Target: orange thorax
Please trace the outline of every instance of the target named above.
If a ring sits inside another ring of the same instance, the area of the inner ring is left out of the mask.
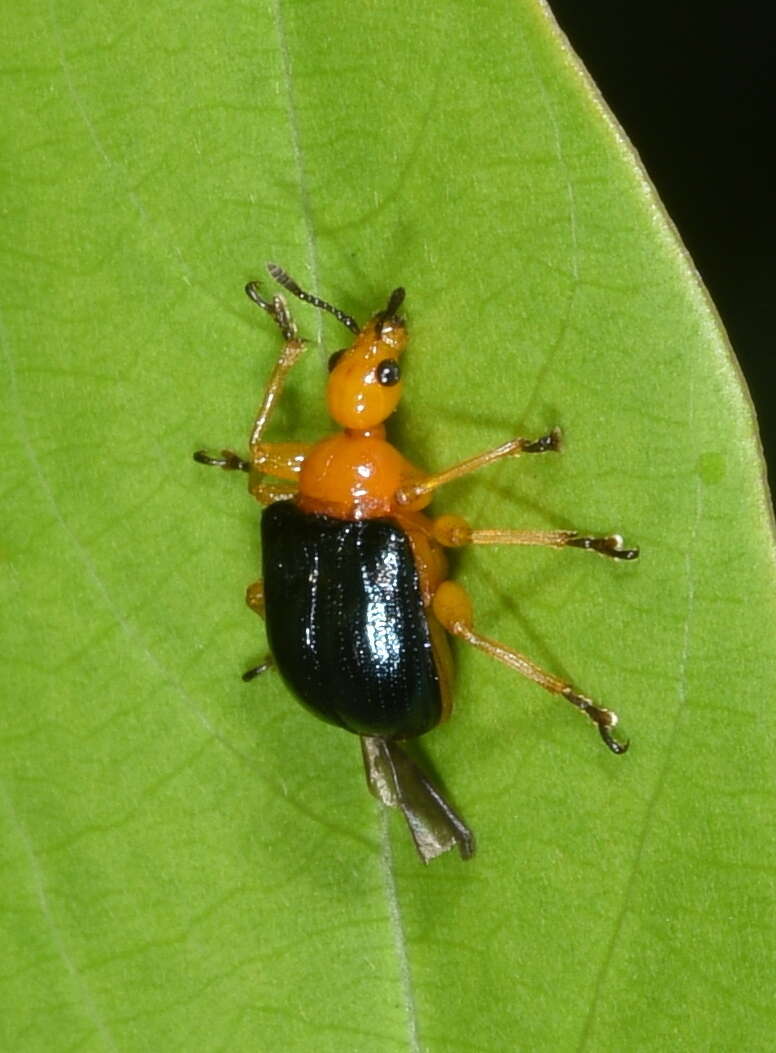
[[[300,475],[297,501],[305,511],[328,515],[344,519],[359,519],[385,517],[395,508],[395,493],[412,469],[403,457],[384,437],[384,429],[380,427],[367,431],[345,431],[317,442],[305,458]]]

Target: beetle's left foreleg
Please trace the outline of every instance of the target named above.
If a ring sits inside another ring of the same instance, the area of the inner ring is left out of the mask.
[[[245,290],[252,301],[269,313],[280,329],[284,339],[284,343],[267,384],[259,411],[252,427],[250,440],[251,460],[246,460],[229,450],[222,450],[220,456],[213,456],[202,450],[195,452],[194,459],[199,463],[229,471],[236,470],[248,472],[253,470],[260,474],[273,474],[285,478],[295,478],[309,444],[262,444],[262,437],[283,390],[287,376],[304,351],[306,343],[301,338],[283,297],[277,295],[269,301],[263,297],[256,282],[249,282]],[[269,492],[260,494],[256,490],[262,490],[260,484],[251,482],[250,490],[264,504],[278,498],[265,499]]]
[[[558,548],[570,547],[589,550],[614,559],[629,561],[638,558],[639,548],[623,548],[623,538],[617,534],[601,536],[582,535],[576,531],[566,530],[541,531],[527,530],[474,529],[460,516],[441,516],[434,520],[432,525],[433,537],[440,544],[449,548],[456,548],[468,545],[506,545],[539,546]]]
[[[433,610],[437,619],[449,633],[463,640],[531,680],[553,694],[559,695],[586,714],[597,726],[602,740],[610,750],[616,754],[625,753],[629,743],[617,741],[611,733],[619,721],[616,713],[595,703],[566,681],[544,670],[524,655],[484,636],[474,630],[471,602],[466,592],[458,585],[450,581],[444,581],[436,590],[433,600]]]
[[[285,341],[269,379],[260,408],[252,429],[250,443],[252,451],[259,444],[281,394],[288,374],[304,352],[305,342],[299,337],[297,329],[283,296],[277,295],[269,301],[263,297],[256,282],[249,282],[245,290],[252,301],[269,313],[280,329]]]

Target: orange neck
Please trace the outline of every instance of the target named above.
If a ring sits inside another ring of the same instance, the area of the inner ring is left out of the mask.
[[[380,424],[370,429],[355,429],[349,428],[344,430],[343,434],[349,438],[364,439],[373,439],[386,441],[386,428],[384,424]]]

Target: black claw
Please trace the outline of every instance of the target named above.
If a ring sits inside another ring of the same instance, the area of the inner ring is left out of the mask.
[[[271,657],[259,665],[248,670],[242,674],[241,679],[245,682],[249,682],[272,668],[273,663]]]
[[[261,293],[258,282],[250,280],[245,287],[245,291],[251,300],[271,316],[280,329],[284,339],[288,342],[299,340],[297,327],[291,316],[287,305],[282,296],[276,294],[271,301],[266,300]]]
[[[638,559],[640,554],[639,548],[634,548],[632,549],[622,549],[612,553],[613,558],[624,560],[628,561]]]
[[[533,453],[556,452],[561,449],[562,439],[561,429],[556,427],[549,433],[527,444],[522,448],[521,452],[526,453]]]
[[[274,316],[274,307],[272,302],[267,300],[262,296],[259,285],[256,281],[249,281],[245,287],[245,291],[249,298],[260,307],[269,313]]]
[[[611,558],[628,561],[637,559],[639,555],[639,548],[627,549],[622,549],[622,538],[616,535],[602,537],[584,536],[570,538],[566,543],[569,547],[575,547],[586,550],[590,550]]]
[[[617,717],[615,713],[603,707],[598,706],[587,697],[574,691],[571,687],[560,692],[570,703],[582,711],[596,724],[601,738],[605,745],[616,755],[624,754],[629,749],[629,741],[620,742],[613,737],[612,728],[617,724]]]
[[[630,744],[629,739],[621,743],[612,736],[608,725],[599,724],[598,727],[600,735],[605,745],[616,755],[621,755],[627,752]]]
[[[219,467],[226,471],[235,471],[237,470],[247,472],[250,470],[250,464],[231,451],[227,450],[222,450],[220,456],[216,457],[208,454],[207,451],[199,450],[194,452],[193,459],[198,463],[208,466]]]

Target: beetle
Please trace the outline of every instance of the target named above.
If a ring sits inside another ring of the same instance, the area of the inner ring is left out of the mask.
[[[402,811],[421,859],[425,862],[457,845],[463,859],[474,854],[473,833],[430,779],[399,744],[429,731],[450,716],[452,665],[448,636],[462,640],[574,705],[595,724],[605,745],[617,755],[629,747],[613,735],[618,716],[519,652],[480,634],[474,627],[471,601],[463,588],[449,579],[445,550],[472,545],[528,545],[585,549],[622,562],[637,559],[638,549],[624,547],[620,535],[592,536],[569,530],[476,529],[460,516],[431,517],[427,511],[434,492],[445,484],[505,458],[559,451],[562,438],[557,428],[535,439],[515,438],[437,473],[428,473],[409,462],[386,438],[385,423],[398,405],[402,391],[400,358],[407,342],[406,322],[398,313],[406,295],[403,288],[393,290],[386,305],[361,328],[350,315],[302,289],[280,266],[267,264],[270,275],[292,296],[332,315],[353,334],[352,343],[328,358],[327,409],[340,430],[313,443],[267,442],[264,436],[288,375],[306,347],[282,294],[266,299],[255,281],[246,286],[247,295],[276,322],[284,341],[251,432],[248,459],[226,449],[216,456],[199,449],[193,459],[204,465],[248,473],[250,493],[264,506],[261,520],[263,579],[247,588],[247,605],[265,619],[270,657],[244,674],[246,682],[274,666],[301,703],[319,718],[359,735],[368,786],[379,800]]]

